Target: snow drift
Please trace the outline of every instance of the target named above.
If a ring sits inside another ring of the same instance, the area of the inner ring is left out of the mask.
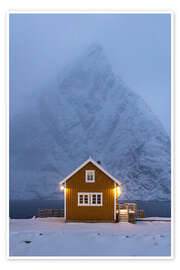
[[[93,46],[76,61],[67,67],[60,75],[56,81],[44,90],[37,100],[30,100],[28,108],[21,115],[17,115],[11,120],[10,133],[10,199],[48,199],[59,198],[59,181],[61,180],[90,156],[96,160],[100,160],[102,165],[107,171],[120,180],[123,190],[121,199],[160,200],[170,200],[170,140],[162,125],[141,97],[130,90],[119,77],[114,74],[103,50],[100,46]]]
[[[171,222],[155,221],[156,222],[141,221],[136,223],[136,225],[124,222],[120,223],[65,223],[63,218],[52,218],[13,219],[10,220],[10,237],[9,256],[30,256],[157,256],[171,256]]]

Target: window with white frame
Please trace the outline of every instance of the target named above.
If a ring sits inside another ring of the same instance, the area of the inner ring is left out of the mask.
[[[85,177],[86,182],[93,183],[91,182],[95,182],[95,171],[93,170],[86,170],[86,179]]]
[[[92,192],[94,193],[78,193],[78,206],[102,206],[103,204],[103,202],[102,193],[98,193]]]

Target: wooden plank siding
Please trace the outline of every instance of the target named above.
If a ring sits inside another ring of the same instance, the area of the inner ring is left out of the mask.
[[[66,191],[65,189],[66,194],[65,198],[66,202],[65,201],[66,207],[66,221],[109,221],[114,222],[114,206],[115,200],[117,204],[117,202],[114,198],[115,193],[114,186],[114,181],[108,176],[93,164],[94,163],[89,162],[82,168],[72,176],[66,181]],[[103,192],[103,206],[78,206],[78,192]],[[85,180],[85,170],[95,170],[95,183],[87,183]]]

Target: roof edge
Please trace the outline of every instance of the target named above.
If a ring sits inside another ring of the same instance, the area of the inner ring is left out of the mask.
[[[60,180],[60,184],[63,184],[64,183],[77,172],[84,167],[87,163],[92,162],[94,165],[108,176],[115,182],[119,185],[120,185],[122,184],[118,181],[120,180],[118,180],[106,171],[103,167],[90,157],[76,169],[61,181]]]

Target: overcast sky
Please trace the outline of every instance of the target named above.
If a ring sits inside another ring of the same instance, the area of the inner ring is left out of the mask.
[[[11,106],[13,105],[16,111],[21,112],[25,108],[30,96],[35,98],[37,93],[47,84],[57,78],[58,74],[64,66],[79,55],[87,47],[93,43],[98,43],[102,45],[112,66],[115,73],[120,75],[124,82],[134,91],[142,96],[163,124],[170,136],[171,75],[170,77],[171,49],[171,19],[169,14],[63,14],[10,14],[10,90]]]

